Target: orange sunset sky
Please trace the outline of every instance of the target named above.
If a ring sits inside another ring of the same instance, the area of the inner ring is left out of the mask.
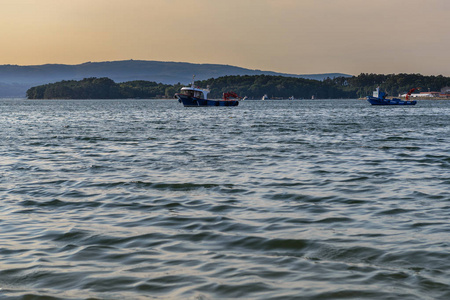
[[[360,73],[415,73],[450,76],[450,0],[213,0],[0,0],[0,64],[33,65],[51,63],[75,64],[91,61],[108,61],[129,59],[227,64],[248,68],[299,74],[338,72],[356,75]]]

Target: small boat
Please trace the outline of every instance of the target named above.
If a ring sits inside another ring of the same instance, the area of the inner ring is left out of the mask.
[[[192,83],[190,87],[182,87],[180,93],[175,94],[179,102],[183,104],[186,107],[192,107],[215,106],[238,106],[239,102],[239,99],[232,99],[234,98],[238,98],[236,94],[232,93],[224,93],[224,99],[208,99],[208,93],[211,91],[208,89],[204,89],[194,86],[194,75]]]
[[[403,100],[398,98],[394,98],[390,99],[386,98],[387,94],[381,91],[380,90],[378,86],[377,89],[373,92],[373,96],[367,96],[367,98],[368,102],[372,105],[414,105],[418,102],[416,101],[411,101],[409,100],[409,96],[415,89],[410,90],[406,98],[406,100]]]
[[[262,98],[261,100],[266,100],[270,98],[268,97],[266,93]]]

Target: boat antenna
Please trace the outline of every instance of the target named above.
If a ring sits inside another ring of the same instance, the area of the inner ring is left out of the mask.
[[[193,76],[193,80],[192,81],[191,88],[194,88],[195,76],[194,74]]]

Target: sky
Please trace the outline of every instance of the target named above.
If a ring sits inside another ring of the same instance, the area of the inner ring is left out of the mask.
[[[0,64],[35,65],[51,63],[76,64],[92,61],[145,60],[224,64],[254,69],[295,74],[311,74],[336,72],[357,75],[361,73],[414,73],[450,76],[450,0],[104,0],[0,0]]]

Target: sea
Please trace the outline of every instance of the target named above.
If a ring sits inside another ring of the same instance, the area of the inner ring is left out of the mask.
[[[399,300],[450,299],[450,101],[422,100],[415,106],[371,106],[366,100],[312,100],[242,101],[238,107],[185,108],[175,100],[46,100],[2,99],[0,105],[0,299],[187,299],[191,300],[232,299],[288,300],[293,299],[391,299]]]

